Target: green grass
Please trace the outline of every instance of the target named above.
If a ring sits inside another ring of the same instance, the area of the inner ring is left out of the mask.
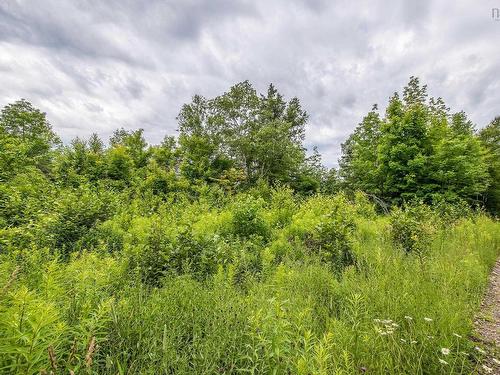
[[[445,225],[437,225],[423,254],[406,253],[392,242],[390,218],[367,213],[360,203],[353,205],[340,198],[317,197],[301,203],[280,199],[280,204],[252,202],[248,211],[242,211],[241,201],[248,202],[248,197],[217,209],[202,202],[152,214],[125,218],[118,215],[99,227],[106,236],[95,235],[97,245],[87,251],[76,252],[68,259],[58,257],[50,249],[30,248],[3,254],[0,263],[0,333],[0,373],[32,374],[53,369],[48,354],[49,347],[53,348],[59,373],[133,374],[210,374],[225,373],[276,374],[350,374],[363,372],[381,374],[472,374],[482,356],[471,339],[473,316],[478,311],[489,273],[500,251],[500,224],[480,214]],[[332,266],[316,246],[326,246],[324,220],[336,220],[333,229],[344,223],[343,216],[352,218],[355,230],[343,232],[356,259],[353,265],[346,264],[341,270]],[[155,267],[166,264],[152,285],[143,275],[158,275],[143,267]],[[109,244],[118,236],[123,250],[109,252],[116,244]],[[201,249],[180,259],[186,247]],[[97,345],[96,351],[88,350],[93,336]],[[190,227],[192,237],[178,236]],[[9,282],[9,277],[17,266],[20,272]],[[243,221],[244,232],[233,229]],[[258,222],[256,234],[249,222]],[[327,216],[333,209],[339,216]]]

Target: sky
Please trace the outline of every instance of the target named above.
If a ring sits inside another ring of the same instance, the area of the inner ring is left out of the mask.
[[[382,111],[393,91],[401,91],[411,76],[417,76],[427,85],[431,96],[441,96],[453,111],[464,110],[479,129],[500,114],[500,20],[493,19],[492,8],[500,8],[500,0],[436,1],[369,0],[365,1],[301,0],[177,0],[113,0],[79,1],[42,0],[24,1],[0,0],[0,107],[24,97],[46,113],[54,129],[65,143],[78,136],[85,138],[95,131],[106,140],[116,128],[132,129],[143,128],[146,139],[153,144],[160,143],[165,135],[175,135],[180,108],[196,94],[212,97],[222,94],[234,84],[248,79],[262,94],[272,82],[287,99],[297,96],[310,116],[306,132],[306,147],[317,146],[326,165],[335,166],[340,155],[340,145],[376,102]]]

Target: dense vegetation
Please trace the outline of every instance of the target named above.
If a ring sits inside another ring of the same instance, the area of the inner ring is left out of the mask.
[[[451,114],[441,99],[427,99],[426,89],[413,77],[401,96],[394,94],[382,118],[375,105],[344,144],[339,170],[323,168],[318,151],[307,157],[303,143],[308,117],[297,98],[286,101],[271,84],[266,95],[259,95],[247,81],[236,85],[226,93],[210,100],[196,95],[179,113],[179,137],[166,137],[160,145],[148,145],[141,131],[116,130],[107,145],[96,135],[63,146],[43,113],[24,100],[5,106],[0,115],[0,373],[81,373],[138,374],[208,373],[347,374],[363,372],[386,374],[419,373],[469,373],[480,367],[485,350],[471,339],[474,318],[492,266],[500,252],[500,224],[495,220],[500,202],[500,117],[477,133],[463,112]]]

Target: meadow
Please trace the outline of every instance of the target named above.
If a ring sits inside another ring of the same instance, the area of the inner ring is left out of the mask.
[[[11,250],[0,257],[0,304],[0,368],[3,373],[51,373],[154,374],[272,373],[281,374],[348,374],[359,373],[404,374],[470,373],[479,368],[484,349],[471,339],[473,315],[478,311],[489,273],[500,251],[500,224],[481,213],[431,209],[423,205],[380,215],[363,193],[349,199],[344,194],[298,198],[287,188],[259,189],[230,197],[208,191],[196,201],[148,202],[141,196],[81,237],[80,250],[69,257],[39,248],[29,252]],[[33,230],[32,236],[44,238],[44,230],[53,235],[57,228],[64,232],[64,211],[76,208],[70,203]]]
[[[500,253],[500,137],[500,116],[478,132],[464,112],[450,113],[442,99],[427,98],[426,86],[413,76],[401,95],[393,94],[383,116],[375,105],[344,142],[338,168],[326,168],[317,149],[307,151],[304,144],[308,117],[296,97],[287,101],[271,84],[266,94],[259,94],[247,80],[210,100],[197,95],[179,111],[179,137],[166,136],[160,144],[149,145],[142,130],[116,129],[106,145],[96,133],[63,145],[44,114],[24,99],[3,107],[0,114],[0,374],[19,374],[464,374],[494,371],[488,365],[498,353],[478,339],[473,325],[488,283],[488,277]]]

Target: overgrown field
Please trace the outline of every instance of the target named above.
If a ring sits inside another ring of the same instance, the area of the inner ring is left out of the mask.
[[[477,312],[489,273],[500,251],[500,224],[480,213],[458,212],[456,208],[415,205],[384,215],[376,214],[368,199],[360,193],[349,199],[344,194],[298,198],[287,188],[254,188],[243,194],[229,195],[208,189],[196,201],[179,196],[168,201],[155,200],[154,196],[131,197],[86,191],[61,199],[49,214],[22,226],[3,229],[0,260],[0,372],[5,373],[39,373],[160,374],[268,373],[285,374],[404,374],[470,373],[476,370],[484,353],[471,338],[473,315]],[[113,206],[113,216],[95,221],[103,206]],[[72,252],[63,247],[74,237]]]
[[[325,167],[316,148],[308,156],[304,142],[308,115],[296,97],[286,101],[273,85],[260,95],[247,80],[212,99],[197,95],[179,111],[177,137],[167,135],[160,144],[149,145],[142,130],[117,129],[106,144],[97,134],[62,145],[43,112],[24,99],[8,104],[0,112],[0,374],[357,374],[464,374],[491,370],[482,363],[488,349],[473,340],[473,323],[491,270],[500,252],[500,223],[491,218],[500,216],[500,116],[478,132],[464,112],[451,113],[441,98],[430,98],[417,77],[412,77],[402,93],[392,95],[384,115],[374,106],[343,144],[338,169]]]

